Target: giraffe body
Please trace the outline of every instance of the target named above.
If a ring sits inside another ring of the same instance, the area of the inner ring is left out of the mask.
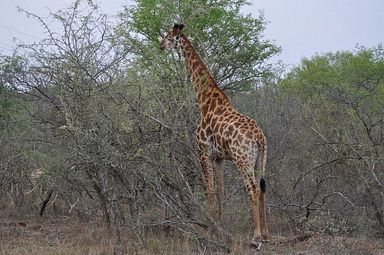
[[[260,247],[259,240],[268,241],[269,237],[266,215],[265,198],[265,182],[263,178],[267,152],[267,143],[266,138],[256,121],[238,112],[210,74],[188,39],[182,32],[183,25],[176,24],[173,28],[161,42],[160,48],[180,48],[187,65],[196,93],[196,97],[200,110],[200,122],[196,132],[199,156],[205,183],[209,208],[212,215],[218,219],[221,217],[221,208],[223,193],[223,160],[232,160],[238,168],[250,197],[253,211],[254,235],[252,242],[255,246]],[[260,225],[259,214],[260,208],[262,212],[262,221]],[[260,176],[260,183],[256,180]],[[259,172],[257,177],[254,172]]]

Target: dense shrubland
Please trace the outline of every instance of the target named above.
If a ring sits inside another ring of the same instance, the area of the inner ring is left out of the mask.
[[[384,51],[381,45],[373,48],[358,47],[353,51],[330,53],[305,59],[283,77],[278,75],[283,70],[282,66],[269,64],[269,58],[279,52],[279,48],[262,37],[266,22],[263,17],[242,16],[239,11],[245,1],[197,1],[191,0],[179,5],[164,1],[137,1],[134,6],[126,6],[115,20],[101,13],[95,5],[78,1],[70,8],[54,13],[46,20],[28,13],[46,29],[47,38],[31,45],[20,45],[12,56],[1,56],[0,63],[0,184],[2,216],[15,218],[63,215],[84,221],[101,220],[113,229],[116,239],[116,253],[124,250],[121,240],[125,229],[133,231],[143,246],[148,229],[183,233],[202,245],[226,247],[222,240],[207,234],[207,229],[227,234],[246,235],[251,227],[247,195],[235,167],[229,162],[226,167],[224,217],[222,224],[213,221],[205,210],[204,188],[196,155],[194,131],[198,121],[198,110],[184,63],[179,54],[158,51],[160,36],[170,29],[176,19],[186,24],[185,33],[192,37],[194,45],[218,81],[240,111],[256,119],[268,136],[269,150],[267,173],[269,218],[272,235],[320,233],[354,236],[384,237]],[[49,25],[54,21],[61,29],[53,31]]]

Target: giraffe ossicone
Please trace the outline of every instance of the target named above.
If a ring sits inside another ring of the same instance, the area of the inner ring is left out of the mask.
[[[196,133],[199,158],[202,169],[210,212],[216,219],[220,219],[222,212],[223,186],[223,160],[230,160],[234,162],[240,173],[250,197],[254,227],[254,234],[251,244],[260,249],[260,241],[265,242],[269,240],[265,200],[265,183],[264,176],[267,153],[267,139],[255,120],[238,112],[209,72],[189,40],[183,33],[184,24],[175,24],[173,29],[161,40],[160,49],[180,49],[185,60],[196,93],[196,97],[200,111],[200,122]],[[259,210],[261,210],[262,218],[260,224]]]

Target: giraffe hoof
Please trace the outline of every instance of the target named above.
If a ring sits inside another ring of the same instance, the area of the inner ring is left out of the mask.
[[[260,241],[263,243],[269,243],[270,242],[269,238],[264,238]]]
[[[256,249],[258,252],[261,248],[262,242],[256,240],[252,240],[250,245],[252,246],[250,247],[256,248]]]

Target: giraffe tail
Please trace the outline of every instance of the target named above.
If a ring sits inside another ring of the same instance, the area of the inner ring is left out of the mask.
[[[260,172],[260,188],[262,193],[265,193],[266,191],[266,182],[264,178],[265,169],[267,157],[267,145],[265,142],[264,146],[260,147],[259,150],[257,162],[256,166]]]
[[[265,193],[266,191],[266,183],[264,178],[262,177],[261,176],[260,183],[260,188],[262,193]]]

